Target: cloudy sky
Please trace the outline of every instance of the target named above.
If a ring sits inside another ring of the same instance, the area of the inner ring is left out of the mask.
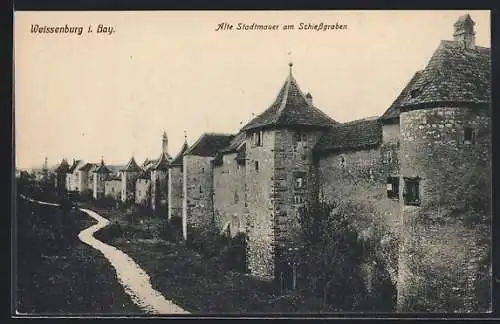
[[[490,47],[490,11],[464,11],[293,11],[241,12],[229,11],[179,12],[16,12],[14,17],[16,166],[22,168],[41,165],[46,156],[50,164],[58,163],[63,157],[98,162],[102,155],[107,163],[126,163],[132,153],[140,163],[147,157],[155,158],[161,153],[161,136],[165,129],[169,138],[169,153],[174,156],[183,144],[185,130],[190,145],[204,132],[235,133],[256,114],[261,113],[271,104],[288,73],[288,61],[294,61],[293,73],[303,91],[312,93],[316,105],[336,120],[342,122],[383,114],[415,71],[424,68],[441,40],[452,39],[453,24],[460,15],[470,13],[475,22],[477,45]],[[297,28],[301,22],[348,25],[346,30],[312,31],[308,30],[248,31],[214,31],[221,22],[232,24],[294,24]],[[31,24],[42,26],[83,26],[84,34],[30,34]],[[99,23],[115,29],[112,35],[94,33]],[[95,30],[92,34],[86,33],[89,25]]]

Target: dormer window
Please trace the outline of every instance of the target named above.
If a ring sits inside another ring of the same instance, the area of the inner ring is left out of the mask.
[[[307,141],[307,137],[306,134],[305,134],[301,132],[296,132],[295,135],[295,143],[305,143]]]
[[[263,131],[258,131],[253,133],[253,142],[254,146],[262,146]]]
[[[416,89],[412,89],[410,92],[409,97],[411,98],[415,98],[419,96],[421,92],[421,89],[417,88]]]

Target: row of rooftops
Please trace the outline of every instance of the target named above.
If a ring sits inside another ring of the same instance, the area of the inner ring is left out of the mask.
[[[123,170],[139,171],[146,175],[148,171],[155,169],[165,169],[171,166],[182,166],[184,155],[214,156],[230,153],[237,153],[237,159],[245,159],[245,133],[263,129],[286,127],[293,127],[323,129],[325,132],[316,145],[315,151],[324,152],[361,149],[378,145],[382,142],[382,127],[384,123],[389,123],[399,119],[400,113],[405,110],[450,105],[456,106],[465,105],[489,106],[491,95],[491,57],[489,48],[474,45],[474,23],[469,15],[464,15],[458,19],[455,26],[454,41],[442,41],[423,70],[417,71],[386,111],[379,118],[367,118],[345,123],[339,123],[314,106],[309,93],[304,95],[292,73],[293,64],[289,62],[289,74],[271,106],[244,126],[237,134],[213,133],[204,133],[190,148],[185,140],[179,153],[173,158],[164,153],[156,160],[146,159],[142,167],[138,166],[133,157]],[[101,160],[101,166],[97,166],[94,172],[105,172],[105,166]],[[74,170],[75,164],[68,169]],[[91,168],[85,164],[83,168]]]

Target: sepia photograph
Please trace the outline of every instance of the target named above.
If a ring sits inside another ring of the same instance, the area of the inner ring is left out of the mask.
[[[14,74],[13,90],[14,156],[11,299],[13,316],[179,316],[192,315],[341,314],[492,313],[492,300],[491,25],[490,10],[162,11],[15,11],[13,20]]]

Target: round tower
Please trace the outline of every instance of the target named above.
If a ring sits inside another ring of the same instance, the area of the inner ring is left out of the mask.
[[[473,20],[468,15],[459,19],[455,26],[454,41],[442,41],[440,45],[419,77],[410,81],[408,94],[402,100],[400,108],[400,143],[401,157],[400,200],[402,211],[402,228],[398,275],[398,311],[407,312],[462,312],[485,311],[491,308],[490,284],[491,214],[490,87],[490,48],[476,47],[474,41]]]

